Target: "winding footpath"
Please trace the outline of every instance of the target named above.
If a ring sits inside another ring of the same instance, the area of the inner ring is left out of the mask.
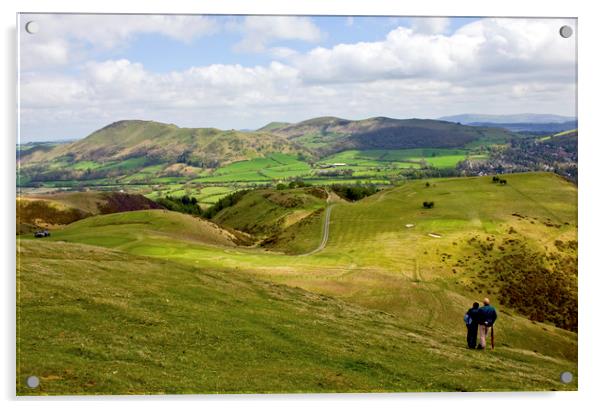
[[[324,249],[328,241],[329,235],[330,222],[331,212],[334,205],[333,204],[329,204],[326,209],[323,227],[322,232],[322,238],[320,243],[318,247],[312,251],[299,256],[309,256],[321,251]],[[330,203],[331,196],[329,191],[328,195],[327,202]]]

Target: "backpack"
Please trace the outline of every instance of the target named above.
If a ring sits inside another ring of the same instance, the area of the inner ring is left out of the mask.
[[[464,317],[464,321],[466,325],[471,325],[473,320],[472,319],[472,318],[467,312]]]

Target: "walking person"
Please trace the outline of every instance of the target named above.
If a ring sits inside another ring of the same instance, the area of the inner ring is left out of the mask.
[[[483,306],[479,308],[477,316],[478,318],[478,322],[479,344],[477,349],[486,349],[486,339],[489,328],[491,328],[492,338],[492,350],[494,345],[493,342],[493,326],[497,318],[497,313],[495,308],[490,305],[490,301],[487,297],[483,301]]]
[[[478,323],[478,319],[479,303],[475,302],[472,307],[465,313],[464,320],[467,330],[467,343],[469,349],[475,349],[477,344]]]

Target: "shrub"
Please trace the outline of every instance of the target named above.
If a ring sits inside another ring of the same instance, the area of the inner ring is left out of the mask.
[[[515,246],[512,250],[496,259],[481,273],[481,277],[489,274],[498,279],[501,284],[499,291],[501,304],[510,306],[533,321],[550,322],[561,328],[577,332],[577,260],[574,256],[557,252],[547,255],[524,246]]]
[[[423,204],[423,208],[425,208],[430,209],[434,207],[434,202],[432,201],[424,201]]]

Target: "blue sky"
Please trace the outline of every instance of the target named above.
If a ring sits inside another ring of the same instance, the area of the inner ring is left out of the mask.
[[[436,118],[440,116],[468,112],[503,114],[527,112],[575,115],[575,40],[560,38],[557,31],[561,24],[575,24],[572,20],[380,17],[250,16],[179,16],[47,15],[20,15],[21,142],[83,137],[110,122],[132,118],[157,120],[184,126],[253,129],[272,121],[297,121],[317,116],[332,115],[353,119],[376,116]],[[41,27],[34,36],[25,32],[24,25],[33,19]]]
[[[113,49],[96,50],[92,41],[87,43],[88,52],[97,59],[119,59],[124,58],[142,63],[146,68],[155,72],[168,72],[174,70],[183,70],[192,66],[216,64],[240,64],[245,66],[266,65],[274,58],[266,53],[247,53],[234,50],[244,33],[235,31],[223,31],[186,41],[178,40],[160,33],[143,33]],[[323,34],[319,41],[311,42],[295,39],[290,40],[284,39],[275,41],[274,45],[291,48],[301,52],[306,52],[318,45],[322,47],[332,47],[342,43],[353,43],[382,40],[391,30],[399,26],[412,27],[412,18],[406,17],[337,16],[315,16],[310,18]],[[479,20],[475,18],[455,18],[450,20],[448,32],[454,31],[467,23]],[[223,20],[224,24],[239,23],[245,18],[241,16],[218,16],[214,18]],[[73,72],[74,67],[61,67],[67,72]]]

